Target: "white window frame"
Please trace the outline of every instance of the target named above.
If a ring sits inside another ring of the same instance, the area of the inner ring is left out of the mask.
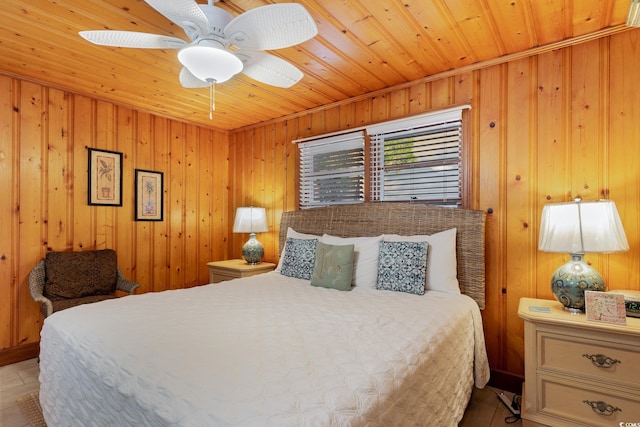
[[[463,205],[463,151],[464,133],[462,119],[462,111],[470,108],[469,104],[457,107],[423,114],[354,129],[348,132],[343,131],[292,141],[298,144],[300,156],[298,189],[299,193],[299,205],[300,209],[337,204],[356,203],[367,201],[385,201],[384,188],[384,139],[424,134],[425,132],[436,131],[452,126],[458,126],[457,195],[447,195],[449,190],[443,190],[444,197],[435,200],[408,197],[403,201],[458,206]],[[333,185],[339,190],[327,198],[317,193],[325,180],[342,178],[348,179],[345,189]],[[313,170],[319,156],[334,155],[339,156],[346,155],[344,165],[339,161],[324,170]],[[451,158],[443,159],[443,164],[451,164]],[[402,201],[395,197],[393,201]],[[369,135],[370,144],[366,143]]]

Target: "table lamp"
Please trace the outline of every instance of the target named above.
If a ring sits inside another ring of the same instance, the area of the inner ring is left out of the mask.
[[[262,245],[256,238],[256,232],[267,232],[268,228],[265,209],[256,207],[238,207],[236,213],[233,228],[233,233],[250,233],[250,238],[244,245],[242,249],[242,255],[246,262],[251,265],[255,265],[260,263],[264,255],[264,250]]]
[[[584,253],[610,253],[629,250],[629,246],[625,234],[615,203],[611,200],[583,201],[577,199],[573,202],[546,204],[542,212],[538,250],[548,252],[569,252],[570,260],[554,272],[551,282],[552,291],[556,299],[564,305],[566,309],[574,313],[584,312],[585,302],[584,291],[605,291],[606,287],[602,278],[596,270],[584,262]]]

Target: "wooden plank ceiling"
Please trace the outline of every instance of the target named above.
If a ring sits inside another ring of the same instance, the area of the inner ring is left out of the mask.
[[[179,65],[175,50],[111,48],[93,45],[78,36],[78,31],[92,29],[118,29],[169,35],[188,40],[181,28],[169,21],[141,0],[1,0],[0,5],[0,72],[165,116],[226,130],[231,130],[308,110],[463,67],[470,67],[529,50],[582,38],[590,34],[622,31],[630,0],[300,0],[316,21],[319,31],[316,37],[300,45],[271,52],[295,64],[306,76],[289,90],[267,86],[241,74],[216,87],[214,120],[209,119],[209,89],[184,89],[178,81]],[[235,15],[262,5],[277,2],[266,0],[225,0],[215,4]]]

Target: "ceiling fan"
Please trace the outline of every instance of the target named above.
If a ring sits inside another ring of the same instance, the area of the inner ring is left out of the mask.
[[[97,45],[134,48],[180,49],[177,56],[183,67],[179,76],[181,85],[187,88],[212,87],[216,83],[221,83],[241,72],[260,82],[278,87],[286,88],[296,84],[304,74],[292,64],[274,55],[261,51],[279,49],[297,45],[315,36],[318,32],[314,20],[302,5],[295,3],[284,3],[261,6],[245,12],[234,18],[230,13],[213,5],[217,0],[208,0],[208,4],[198,4],[193,0],[143,0],[150,6],[183,29],[191,43],[175,37],[147,33],[113,30],[99,30],[78,32],[83,38]]]

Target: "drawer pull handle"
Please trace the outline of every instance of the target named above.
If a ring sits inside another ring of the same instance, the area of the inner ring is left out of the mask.
[[[616,412],[623,412],[620,408],[610,405],[603,401],[593,401],[583,400],[583,403],[586,403],[596,414],[601,415],[609,416]]]
[[[584,357],[590,360],[596,367],[603,368],[609,368],[617,364],[622,362],[618,359],[614,359],[603,354],[597,354],[593,355],[583,354],[583,358]]]

